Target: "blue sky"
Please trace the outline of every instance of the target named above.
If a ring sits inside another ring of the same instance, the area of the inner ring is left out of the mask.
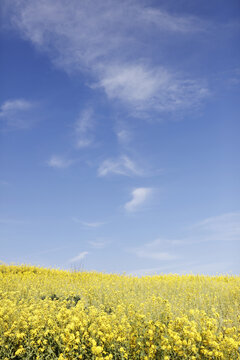
[[[240,8],[238,0],[188,1],[128,1],[26,0],[4,0],[1,5],[0,58],[1,85],[0,104],[1,147],[0,168],[1,205],[0,210],[0,260],[7,263],[26,263],[50,267],[71,268],[133,274],[182,273],[188,272],[209,274],[224,273],[238,274],[240,269],[240,220],[239,109],[240,70],[239,23]]]

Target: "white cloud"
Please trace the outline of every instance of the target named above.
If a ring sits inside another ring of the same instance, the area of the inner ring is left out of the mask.
[[[108,66],[101,75],[102,79],[99,81],[98,86],[103,87],[106,93],[110,99],[118,99],[127,105],[137,114],[143,113],[144,115],[148,111],[162,112],[188,108],[197,105],[201,99],[207,96],[209,92],[205,85],[199,81],[184,78],[176,74],[172,73],[164,67],[152,67],[142,64],[122,64],[118,65]]]
[[[141,14],[142,17],[145,21],[150,23],[156,27],[156,29],[161,29],[166,31],[170,31],[180,33],[193,33],[198,31],[202,32],[206,31],[206,23],[203,23],[200,19],[193,16],[186,16],[172,15],[169,13],[160,9],[148,7],[144,8]]]
[[[140,258],[150,259],[160,261],[169,261],[174,260],[179,258],[180,257],[175,254],[173,254],[169,252],[161,241],[157,240],[151,242],[149,242],[139,246],[139,247],[133,249],[129,249],[126,251],[129,251],[135,255],[136,256]]]
[[[226,274],[230,275],[232,272],[232,268],[235,264],[230,261],[223,261],[221,262],[200,263],[193,263],[190,267],[188,264],[184,265],[182,265],[180,269],[178,271],[179,274],[188,274],[191,272],[192,274],[196,274],[213,275]]]
[[[132,199],[128,202],[125,205],[125,210],[129,212],[133,212],[139,209],[139,208],[149,197],[152,193],[154,191],[150,188],[137,188],[132,191]]]
[[[30,102],[23,99],[17,99],[13,100],[10,100],[5,102],[1,107],[1,116],[3,116],[9,113],[9,112],[22,110],[26,110],[30,109],[33,105]]]
[[[98,239],[89,241],[88,242],[92,248],[97,249],[102,249],[106,247],[110,242],[109,240],[103,239]]]
[[[157,260],[163,260],[163,261],[167,260],[172,260],[177,258],[176,255],[173,255],[167,252],[151,251],[146,251],[146,249],[140,249],[142,248],[138,249],[137,249],[135,253],[137,257],[144,258],[152,259]]]
[[[31,102],[23,99],[16,99],[12,100],[9,100],[3,103],[0,108],[0,119],[2,119],[7,127],[9,128],[16,129],[24,129],[28,128],[32,125],[33,121],[29,112],[34,106],[35,105]]]
[[[174,238],[169,238],[161,237],[156,239],[148,244],[148,247],[155,250],[161,248],[168,246],[187,246],[187,245],[210,242],[219,242],[240,241],[240,212],[234,212],[232,213],[228,213],[213,217],[210,217],[198,222],[179,231],[179,236]]]
[[[82,112],[79,116],[76,122],[75,127],[75,132],[77,140],[76,141],[76,147],[79,148],[87,147],[91,145],[93,141],[93,134],[92,132],[94,127],[93,114],[93,110],[89,108],[82,111]]]
[[[240,241],[240,212],[231,212],[233,213],[228,213],[213,217],[210,217],[188,227],[186,230],[190,232],[189,240],[187,239],[186,241],[200,242],[213,241]]]
[[[73,160],[64,158],[64,157],[59,156],[55,155],[52,155],[48,161],[47,160],[47,164],[49,167],[63,169],[63,168],[67,168],[73,164]]]
[[[167,238],[161,237],[147,243],[141,245],[135,248],[126,249],[126,251],[131,253],[140,258],[161,261],[161,266],[157,267],[135,270],[134,273],[138,275],[142,275],[146,273],[154,273],[168,270],[168,265],[171,272],[176,272],[180,274],[192,272],[195,273],[215,274],[218,272],[230,272],[234,264],[226,258],[218,261],[209,263],[209,256],[206,256],[206,243],[215,242],[215,249],[219,244],[219,242],[240,241],[240,211],[207,218],[182,230],[184,231],[179,231],[179,236],[175,238]],[[201,253],[191,253],[197,257],[191,256],[191,262],[186,261],[189,254],[188,248],[205,242],[203,250],[205,246],[205,252]],[[165,265],[168,260],[170,262],[165,266]],[[172,249],[174,249],[174,253],[172,253]]]
[[[159,79],[157,79],[153,71],[149,70],[145,67],[141,65],[127,65],[123,64],[106,68],[102,79],[99,83],[105,90],[109,98],[119,98],[127,102],[132,103],[136,103],[144,101],[152,97],[156,92],[158,88],[159,84]],[[166,84],[168,81],[168,74],[163,72],[161,82]]]
[[[120,143],[124,144],[128,143],[131,139],[131,135],[129,131],[126,129],[121,128],[123,129],[118,129],[118,131],[116,133],[118,140]]]
[[[62,67],[68,72],[74,72],[83,71],[91,77],[92,81],[89,85],[93,88],[99,87],[103,89],[109,98],[119,100],[130,109],[131,113],[147,112],[151,109],[155,111],[173,111],[195,105],[208,94],[206,87],[198,80],[192,79],[183,74],[181,76],[170,70],[164,64],[160,64],[158,54],[164,50],[164,39],[168,33],[170,43],[172,36],[185,37],[206,29],[206,24],[195,17],[174,15],[141,1],[128,1],[120,2],[116,0],[98,1],[90,0],[86,2],[73,0],[66,1],[42,0],[28,0],[22,1],[12,0],[5,3],[11,24],[20,30],[23,37],[31,41],[38,49],[48,53],[56,65]],[[80,141],[79,146],[85,146],[89,143]],[[157,47],[159,51],[154,51]]]
[[[120,145],[122,145],[126,147],[130,147],[128,146],[133,139],[134,137],[134,130],[130,123],[125,120],[121,120],[123,119],[116,121],[116,125],[114,130],[118,141]]]
[[[71,259],[68,261],[72,263],[77,262],[82,260],[90,253],[86,251],[85,251],[84,252],[80,252],[77,256],[72,258],[73,259]]]
[[[166,265],[160,264],[162,265],[157,267],[151,268],[146,268],[136,269],[131,271],[127,271],[127,274],[131,275],[140,276],[144,276],[157,274],[164,273],[164,274],[168,273],[172,273],[181,275],[186,274],[196,274],[215,275],[220,273],[224,273],[229,274],[230,272],[229,270],[233,264],[230,262],[213,262],[209,263],[199,262],[193,261],[189,262],[183,261],[185,262],[171,262]]]
[[[85,227],[92,228],[96,228],[101,226],[105,224],[105,222],[88,222],[80,220],[79,219],[74,217],[73,220],[73,221],[82,225]]]
[[[121,54],[122,47],[127,44],[131,44],[136,46],[135,42],[145,34],[148,40],[154,35],[167,31],[184,34],[189,33],[191,34],[197,31],[205,31],[206,25],[196,17],[172,15],[169,13],[158,8],[151,7],[143,2],[135,1],[125,1],[120,3],[116,0],[108,0],[104,2],[97,2],[93,0],[86,2],[82,2],[71,0],[67,3],[63,0],[56,2],[53,0],[26,0],[24,1],[12,0],[10,1],[4,1],[10,10],[12,23],[20,29],[25,37],[29,39],[36,45],[46,48],[50,51],[49,47],[51,44],[58,53],[54,55],[62,58],[58,60],[63,62],[65,66],[70,66],[77,62],[86,65],[95,61],[102,57],[108,58],[115,53]],[[65,44],[65,48],[61,49],[62,42]],[[162,39],[157,38],[158,42]],[[67,50],[71,50],[70,54]]]
[[[143,175],[143,172],[137,166],[128,156],[124,155],[119,158],[113,159],[107,159],[102,162],[98,169],[98,176],[102,177],[111,174],[115,174],[128,176],[139,175],[137,176]]]

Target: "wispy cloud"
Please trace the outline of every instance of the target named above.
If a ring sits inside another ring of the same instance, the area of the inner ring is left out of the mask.
[[[183,229],[179,229],[179,236],[174,238],[170,238],[160,237],[149,243],[148,246],[153,249],[162,248],[168,246],[185,246],[193,244],[215,242],[219,242],[240,241],[240,212],[234,212],[232,213],[228,213],[213,217],[210,217],[189,226]]]
[[[23,99],[17,99],[13,100],[9,100],[4,103],[3,104],[1,107],[1,116],[7,115],[9,112],[20,111],[25,111],[29,109],[33,106],[30,102]]]
[[[148,250],[144,248],[137,249],[135,253],[137,257],[144,258],[146,258],[156,260],[161,260],[165,261],[172,260],[177,258],[177,256],[169,253],[167,252],[151,251]]]
[[[102,177],[111,174],[115,174],[127,176],[139,175],[137,176],[143,175],[143,171],[135,164],[133,160],[131,160],[128,156],[124,155],[119,158],[111,159],[107,159],[102,162],[98,169],[98,176]]]
[[[86,251],[82,252],[81,252],[76,256],[69,260],[70,263],[74,263],[82,260],[90,253]]]
[[[24,38],[29,40],[39,49],[49,54],[55,64],[63,68],[68,72],[83,71],[91,76],[92,80],[90,87],[103,89],[109,99],[119,100],[134,114],[145,112],[145,117],[150,109],[158,112],[165,111],[173,111],[196,105],[208,94],[207,86],[201,81],[176,72],[168,68],[166,62],[159,64],[158,52],[153,51],[156,47],[163,50],[166,46],[163,40],[168,33],[170,42],[173,35],[179,39],[201,32],[205,32],[207,27],[206,23],[196,17],[171,14],[158,7],[151,7],[146,2],[132,1],[120,2],[116,0],[110,0],[103,2],[97,2],[93,0],[86,2],[71,0],[67,3],[63,0],[57,1],[52,0],[24,1],[13,0],[9,2],[5,1],[11,24],[19,29]],[[85,142],[80,140],[79,147],[84,146]]]
[[[226,274],[230,275],[233,270],[234,263],[230,261],[223,261],[219,262],[211,262],[203,263],[205,262],[200,263],[196,262],[190,265],[186,264],[182,264],[178,271],[179,274],[189,274],[189,272],[196,274],[213,275]]]
[[[101,239],[92,240],[88,241],[89,244],[92,248],[97,249],[101,249],[105,248],[108,244],[110,244],[111,241],[107,239],[103,239],[99,238]]]
[[[48,161],[47,160],[47,164],[49,167],[61,169],[67,168],[72,165],[74,161],[70,159],[68,159],[64,157],[56,155],[52,155]]]
[[[143,188],[137,188],[132,191],[132,199],[124,205],[126,211],[129,212],[134,212],[140,208],[146,201],[152,193],[154,189],[150,188],[146,188],[142,187]]]
[[[28,112],[34,108],[34,103],[31,102],[23,99],[14,99],[12,100],[8,100],[1,105],[0,110],[0,120],[2,120],[7,127],[11,129],[25,129],[30,127],[33,123],[33,119],[31,118],[31,114]]]
[[[74,216],[73,221],[80,224],[85,227],[90,228],[96,228],[101,226],[105,224],[105,222],[89,222],[83,221],[75,217]]]
[[[231,212],[233,213],[228,213],[217,216],[204,219],[204,220],[190,226],[185,230],[189,231],[191,234],[189,238],[196,242],[217,241],[240,241],[240,212]]]
[[[83,148],[92,145],[94,139],[93,132],[94,127],[95,123],[93,119],[93,110],[89,108],[84,110],[83,110],[81,114],[79,116],[75,124],[76,145],[77,148]]]
[[[126,250],[132,253],[139,258],[149,259],[159,261],[171,261],[179,258],[179,255],[174,254],[170,252],[169,251],[164,244],[157,240],[156,240],[141,245],[135,248]]]
[[[235,212],[207,218],[188,227],[179,232],[179,236],[175,238],[169,238],[161,237],[134,248],[126,249],[126,251],[132,253],[138,258],[149,259],[159,261],[178,261],[175,264],[171,263],[171,271],[177,270],[178,273],[182,273],[192,271],[196,273],[210,273],[225,271],[231,269],[231,264],[229,261],[216,263],[213,266],[208,263],[205,264],[203,260],[199,262],[194,261],[190,263],[178,262],[188,254],[185,249],[187,247],[196,245],[202,243],[217,242],[240,241],[240,212]],[[166,271],[166,266],[163,267],[148,269],[140,269],[137,273]],[[172,253],[172,249],[174,249],[174,253]],[[209,262],[209,259],[205,260]]]
[[[166,69],[165,67],[152,66],[144,64],[136,64],[122,63],[118,65],[108,66],[103,72],[100,80],[98,86],[103,87],[107,95],[111,99],[116,99],[120,100],[126,105],[130,107],[131,111],[137,115],[141,114],[146,115],[148,111],[162,112],[179,110],[188,108],[199,104],[202,98],[206,97],[209,93],[209,91],[204,83],[198,80],[187,79]]]
[[[125,144],[129,143],[132,137],[130,131],[125,128],[118,128],[116,132],[116,133],[119,143],[124,144]]]
[[[229,275],[229,270],[233,264],[230,262],[215,262],[207,263],[195,261],[185,262],[187,261],[182,262],[173,262],[161,264],[161,266],[150,268],[142,268],[133,270],[126,273],[130,275],[140,276],[151,275],[163,273],[176,273],[180,275],[183,274],[190,274],[188,273],[196,274],[215,275],[221,273],[228,273]]]

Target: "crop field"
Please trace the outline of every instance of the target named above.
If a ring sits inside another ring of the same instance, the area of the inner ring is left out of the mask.
[[[84,359],[104,360],[117,359],[155,359],[160,360],[195,359],[234,360],[240,359],[240,276],[221,275],[217,276],[189,275],[158,275],[141,277],[91,272],[74,272],[26,266],[0,265],[0,360],[21,359],[63,360]]]

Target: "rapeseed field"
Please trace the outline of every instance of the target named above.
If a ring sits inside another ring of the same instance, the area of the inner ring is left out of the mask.
[[[169,275],[144,276],[140,278],[132,276],[89,272],[75,272],[41,268],[30,266],[16,266],[0,265],[0,359],[65,360],[85,359],[104,360],[144,359],[177,360],[184,359],[195,360],[199,359],[230,360],[240,359],[240,276]]]

